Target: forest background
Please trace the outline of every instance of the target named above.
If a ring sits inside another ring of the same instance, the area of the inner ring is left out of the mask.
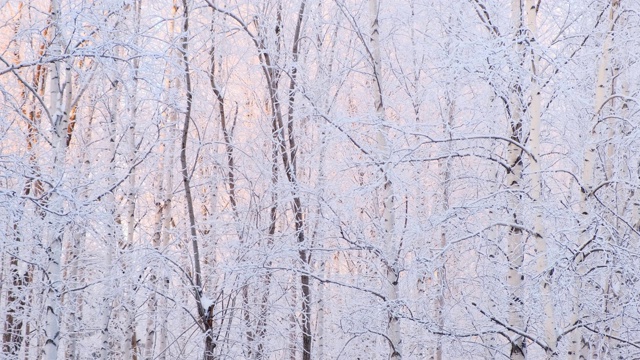
[[[483,359],[630,359],[640,357],[640,156],[640,63],[640,2],[621,0],[364,0],[3,0],[0,4],[0,301],[2,359]]]

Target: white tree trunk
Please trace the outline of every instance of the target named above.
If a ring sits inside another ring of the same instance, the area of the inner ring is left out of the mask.
[[[524,278],[523,268],[524,254],[524,244],[522,230],[518,226],[514,226],[509,229],[507,240],[507,254],[508,264],[507,283],[509,291],[509,324],[517,329],[522,330],[525,328],[525,323],[523,307],[524,294],[522,285]],[[521,207],[519,195],[521,188],[520,182],[522,171],[522,164],[521,160],[522,150],[513,144],[509,144],[507,151],[507,159],[510,169],[506,178],[507,186],[514,195],[509,196],[509,207],[512,220],[515,224],[520,225],[520,211]],[[525,359],[526,343],[524,338],[519,335],[512,339],[511,350],[511,359],[516,360]],[[511,108],[511,115],[512,127],[516,124],[521,125],[520,113],[518,108],[515,106]],[[511,139],[519,139],[521,136],[514,132]],[[515,128],[516,131],[520,131],[519,128]]]
[[[133,246],[136,221],[135,217],[137,189],[136,188],[136,173],[135,162],[136,158],[135,139],[136,97],[135,92],[136,90],[135,85],[129,103],[130,123],[126,132],[127,146],[127,164],[130,169],[127,184],[125,220],[126,239],[124,243],[121,243],[121,251],[125,254],[124,258],[126,259],[127,250]],[[123,300],[124,304],[125,330],[125,337],[122,346],[122,353],[125,359],[130,359],[135,351],[132,347],[133,338],[135,337],[134,313],[136,308],[135,303],[135,284],[130,284],[124,294],[125,298]],[[129,265],[126,261],[123,265],[123,271],[127,274]],[[135,77],[137,77],[137,69],[134,69]]]
[[[615,114],[619,114],[624,120],[630,118],[628,103],[629,93],[628,74],[624,73],[629,70],[621,70],[626,64],[614,58],[611,62],[614,66],[611,77],[611,110],[607,115],[608,141],[606,149],[605,169],[606,181],[614,181],[621,178],[630,178],[628,173],[629,163],[628,148],[616,140],[627,133],[625,128],[628,124],[621,125]],[[606,276],[605,296],[610,299],[606,302],[604,311],[607,316],[613,316],[608,333],[612,336],[603,338],[603,348],[600,354],[601,358],[614,358],[617,354],[611,352],[621,347],[622,343],[612,338],[624,338],[622,307],[622,302],[628,290],[628,285],[619,270],[625,267],[616,256],[609,263],[609,267]],[[606,192],[603,201],[611,207],[616,214],[624,214],[635,195],[638,191],[628,191],[621,186],[615,185],[613,194]],[[611,5],[617,19],[615,26],[617,32],[626,28],[629,17],[628,11],[620,10],[620,0]],[[623,234],[628,231],[627,226],[618,220],[614,214],[608,214],[608,223],[616,224],[617,232]],[[609,235],[610,246],[614,248],[621,245],[620,239],[614,235]],[[635,219],[632,212],[630,225],[634,227]],[[619,46],[612,42],[612,48]],[[615,97],[622,94],[622,99]],[[634,153],[631,158],[635,157]]]
[[[548,347],[547,356],[557,356],[557,333],[555,325],[555,316],[551,285],[551,272],[549,268],[548,253],[542,216],[541,193],[542,184],[541,179],[540,154],[541,110],[541,96],[538,75],[538,57],[536,48],[537,24],[537,2],[533,0],[526,0],[525,6],[529,33],[531,86],[530,93],[531,98],[529,107],[530,119],[530,128],[529,135],[530,149],[531,195],[534,207],[535,216],[533,229],[535,240],[536,271],[541,277],[541,290],[544,312],[544,339]]]
[[[129,168],[129,175],[127,183],[126,204],[126,242],[120,247],[122,252],[125,254],[124,259],[128,258],[126,250],[133,247],[136,222],[135,214],[136,210],[137,185],[136,180],[137,172],[135,164],[137,155],[135,134],[136,130],[137,107],[139,106],[137,99],[140,59],[138,56],[133,59],[133,84],[128,95],[127,104],[129,116],[129,124],[126,134],[127,149],[126,154],[126,161]],[[137,359],[135,319],[136,304],[135,299],[137,284],[133,283],[128,286],[124,293],[123,303],[124,317],[125,324],[124,339],[122,343],[122,356],[126,359]],[[133,3],[133,12],[129,14],[132,18],[134,32],[137,32],[140,27],[141,0],[135,0]],[[129,266],[128,261],[123,262],[123,271],[127,274]],[[136,37],[135,43],[138,47],[139,37]]]
[[[446,257],[443,257],[443,264],[434,271],[433,277],[435,288],[434,319],[439,331],[444,331],[444,315],[446,278],[445,267]],[[441,210],[444,215],[449,211],[450,205],[451,172],[452,160],[450,156],[438,162],[442,184]],[[456,108],[455,100],[451,94],[447,93],[445,97],[446,105],[446,112],[443,124],[445,138],[452,138],[451,129],[453,125]],[[430,355],[430,359],[439,360],[443,359],[442,335],[438,335],[435,347]],[[440,226],[440,243],[436,245],[436,248],[443,249],[447,246],[447,230],[444,226]],[[447,152],[453,153],[453,145],[450,141],[447,145]]]
[[[157,268],[153,267],[149,270],[150,274],[149,278],[151,290],[147,303],[147,319],[144,346],[144,359],[149,360],[153,359],[154,353],[154,345],[157,332],[158,303],[159,279],[159,272]],[[162,250],[161,244],[162,234],[162,228],[165,202],[163,196],[165,192],[163,175],[165,171],[163,166],[164,160],[168,155],[166,152],[166,136],[162,136],[164,143],[161,148],[162,158],[159,162],[158,175],[156,179],[155,190],[155,208],[154,229],[152,239],[153,248],[160,254]]]
[[[174,154],[176,133],[177,113],[172,111],[168,127],[169,133],[169,142],[165,151],[166,153],[164,160],[164,184],[164,212],[163,217],[161,246],[164,251],[170,244],[170,233],[172,221],[173,178],[174,174],[173,170],[175,159]],[[168,325],[167,300],[165,296],[161,296],[158,303],[159,310],[158,315],[159,333],[157,336],[157,348],[159,352],[158,360],[167,360],[167,337]],[[163,295],[168,294],[171,279],[170,279],[168,271],[164,270],[161,279],[161,284],[160,289],[163,293]]]
[[[48,286],[46,306],[44,358],[48,360],[57,360],[59,344],[61,338],[60,329],[61,308],[60,299],[63,282],[62,271],[62,245],[65,229],[63,221],[57,214],[64,212],[63,199],[57,192],[53,191],[47,205],[50,211],[45,218],[45,223],[49,225],[48,244],[46,250],[48,258],[46,270]],[[51,117],[53,134],[52,149],[54,156],[52,167],[54,178],[61,180],[64,175],[67,145],[67,129],[71,104],[71,59],[64,63],[57,62],[50,65],[51,80],[49,113]],[[57,0],[52,0],[51,7],[51,20],[54,30],[54,42],[51,46],[51,54],[63,54],[64,42],[60,21],[60,5]],[[65,65],[65,72],[60,68]]]
[[[104,289],[102,295],[102,305],[100,309],[99,321],[100,331],[100,349],[101,359],[106,359],[111,358],[112,346],[110,323],[113,308],[115,285],[115,275],[113,269],[113,256],[118,245],[118,240],[120,237],[117,225],[118,212],[116,206],[116,198],[114,192],[110,190],[103,199],[105,208],[108,209],[109,218],[107,221],[105,239],[105,252],[102,265],[103,269]],[[109,171],[109,183],[116,181],[114,177],[116,169],[115,159],[116,157],[116,143],[117,139],[116,126],[120,109],[120,97],[121,93],[120,86],[116,86],[111,90],[114,92],[111,98],[109,117],[107,120],[107,130],[109,138],[109,154],[111,160],[108,167]]]
[[[169,245],[171,239],[170,232],[172,221],[172,203],[174,187],[173,183],[175,156],[174,157],[175,145],[175,139],[177,138],[178,114],[177,110],[173,109],[169,109],[169,115],[166,127],[166,142],[164,152],[162,168],[163,184],[163,218],[161,228],[160,249],[165,250]],[[158,301],[157,308],[157,319],[155,328],[158,329],[155,333],[157,346],[147,346],[147,352],[153,353],[154,347],[159,352],[157,356],[157,360],[166,360],[168,355],[168,302],[166,296],[168,293],[171,280],[169,273],[166,269],[158,273],[160,283],[157,289],[163,293]],[[166,89],[179,89],[181,86],[180,78],[172,75],[171,70],[167,70],[167,75],[171,80],[166,81]],[[169,21],[169,34],[172,40],[176,33],[175,20]],[[176,18],[178,8],[175,3],[171,10],[172,20]],[[176,53],[172,55],[178,58],[179,54]]]
[[[79,358],[79,346],[80,338],[79,331],[81,328],[83,310],[83,306],[85,295],[82,291],[72,291],[67,294],[66,299],[66,306],[70,309],[67,318],[68,327],[67,332],[69,337],[67,347],[65,354],[65,359],[74,360]],[[70,281],[72,288],[80,288],[83,282],[84,270],[80,265],[81,257],[87,235],[86,227],[82,225],[78,228],[75,228],[72,236],[72,240],[68,250],[67,261],[70,267],[66,276]],[[84,153],[80,159],[79,166],[84,174],[90,175],[90,168],[93,160],[88,153]],[[86,139],[86,143],[91,143],[93,133],[92,129],[93,119],[89,117],[88,121],[89,125],[85,135]],[[83,201],[88,201],[88,194],[85,192],[82,196]]]
[[[521,182],[523,165],[522,158],[523,153],[522,149],[513,143],[509,143],[507,150],[507,161],[509,169],[506,179],[506,186],[510,191],[508,198],[508,204],[510,219],[515,225],[510,227],[507,239],[507,252],[508,266],[507,281],[509,296],[508,316],[510,325],[522,332],[525,328],[524,301],[525,296],[523,286],[525,275],[523,269],[525,241],[521,226],[522,225],[521,214],[522,209],[521,198],[522,186]],[[516,77],[510,88],[511,92],[509,100],[510,117],[510,139],[517,143],[521,143],[523,138],[522,101],[522,92],[520,79]],[[515,61],[520,62],[523,56],[524,48],[520,39],[523,19],[522,0],[511,0],[511,13],[515,42],[514,48],[515,52]],[[523,336],[515,334],[511,340],[510,360],[524,360],[526,356],[526,340]],[[523,64],[513,64],[513,68],[518,69]]]
[[[379,158],[384,162],[381,169],[384,179],[383,192],[383,211],[382,215],[383,225],[383,238],[385,242],[385,251],[384,255],[387,262],[387,301],[389,305],[387,337],[389,342],[391,359],[402,359],[402,338],[399,318],[395,313],[395,308],[400,295],[398,263],[398,248],[395,237],[395,196],[390,172],[392,168],[389,163],[390,149],[387,140],[387,135],[384,129],[384,123],[386,119],[382,90],[381,61],[381,51],[379,31],[379,0],[369,0],[369,13],[371,21],[370,33],[370,42],[371,60],[373,64],[373,72],[372,87],[378,126],[376,138]]]
[[[609,12],[607,33],[603,44],[596,77],[596,85],[594,103],[594,120],[586,125],[589,130],[584,156],[582,176],[582,195],[579,208],[582,221],[577,246],[579,252],[576,257],[577,267],[577,272],[572,290],[573,306],[570,325],[577,325],[582,321],[580,311],[581,306],[580,301],[581,284],[579,277],[587,271],[584,265],[584,256],[582,252],[590,240],[590,235],[587,227],[590,222],[591,210],[589,203],[590,192],[594,189],[594,175],[598,137],[596,124],[600,117],[600,113],[606,99],[607,79],[613,30],[615,18],[619,4],[619,0],[611,0],[611,7]],[[577,327],[571,334],[569,358],[573,359],[588,358],[591,346],[584,337],[582,327]]]

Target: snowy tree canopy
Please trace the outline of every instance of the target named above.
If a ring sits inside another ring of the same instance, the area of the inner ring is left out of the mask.
[[[466,0],[338,0],[334,1],[280,0],[9,0],[0,3],[0,220],[0,317],[3,323],[0,359],[292,359],[640,359],[640,83],[640,2],[624,0]]]

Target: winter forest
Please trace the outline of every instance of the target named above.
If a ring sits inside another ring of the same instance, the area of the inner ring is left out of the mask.
[[[640,1],[628,0],[0,0],[0,359],[162,359],[314,359],[640,359],[640,28]]]

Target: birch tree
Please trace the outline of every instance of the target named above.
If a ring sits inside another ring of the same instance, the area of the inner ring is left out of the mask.
[[[0,311],[3,355],[8,358],[248,359],[395,358],[636,358],[640,347],[636,253],[640,219],[638,161],[638,39],[640,3],[620,1],[394,1],[148,1],[85,3],[76,0],[24,1],[0,4],[0,219]]]
[[[529,113],[530,113],[529,145],[530,151],[531,195],[533,206],[540,207],[542,188],[540,158],[541,154],[540,147],[540,137],[542,124],[541,103],[541,91],[539,83],[539,56],[536,47],[538,5],[535,1],[529,0],[524,3],[527,25],[530,62],[530,71],[531,76]],[[543,223],[543,216],[542,209],[537,208],[534,215],[533,230],[535,239],[536,271],[541,276],[540,289],[544,312],[544,339],[547,347],[546,352],[549,358],[557,356],[557,335],[554,305],[551,297],[552,293],[552,270],[549,266],[548,261],[549,256],[548,251],[547,240]]]
[[[594,176],[596,157],[596,144],[595,144],[597,132],[593,130],[589,133],[590,140],[585,150],[584,157],[582,175],[582,196],[580,204],[580,211],[588,223],[589,214],[588,195],[592,190],[594,181]],[[608,18],[609,30],[605,36],[605,40],[602,46],[602,54],[598,64],[596,79],[596,86],[594,102],[595,113],[597,117],[600,112],[605,100],[607,76],[607,67],[609,66],[610,36],[610,32],[614,22],[615,7],[611,6]],[[572,335],[572,347],[570,355],[576,358],[580,356],[584,357],[585,353],[589,352],[589,346],[581,336],[582,331],[577,329]],[[582,231],[583,235],[579,240],[578,245],[578,249],[582,249],[590,242],[588,230],[586,228]],[[577,323],[580,317],[579,313],[580,303],[574,304],[573,323]],[[578,282],[576,286],[575,298],[578,302],[579,296],[580,286]],[[583,261],[582,256],[579,252],[576,260],[579,264]],[[578,271],[583,270],[583,266],[579,266]],[[594,125],[591,129],[595,129]]]
[[[46,320],[44,332],[45,336],[44,357],[51,360],[57,359],[60,336],[60,326],[61,314],[60,299],[62,287],[62,246],[65,230],[64,220],[58,217],[65,211],[62,197],[55,188],[50,190],[50,195],[47,203],[48,213],[45,217],[45,222],[51,226],[46,244],[47,262],[46,278],[48,283]],[[64,62],[55,62],[50,67],[51,82],[50,87],[48,115],[51,122],[52,132],[53,172],[52,180],[59,182],[64,175],[69,121],[72,104],[72,88],[71,75],[72,61],[68,60]],[[53,27],[53,41],[50,50],[53,55],[62,55],[65,47],[65,36],[62,27],[60,14],[61,10],[58,0],[53,0],[51,4],[51,23]]]
[[[387,144],[386,134],[383,129],[386,121],[382,90],[383,82],[381,70],[381,57],[379,23],[379,2],[375,0],[369,0],[369,10],[371,19],[370,50],[369,49],[373,70],[372,88],[375,109],[378,126],[376,137],[378,152],[382,165],[381,171],[383,179],[382,206],[383,236],[386,264],[387,282],[387,300],[390,305],[388,323],[388,340],[392,359],[401,359],[402,355],[400,322],[398,317],[395,313],[394,307],[400,295],[399,286],[399,265],[398,261],[399,251],[395,236],[395,197],[390,170],[389,155],[391,150]]]

